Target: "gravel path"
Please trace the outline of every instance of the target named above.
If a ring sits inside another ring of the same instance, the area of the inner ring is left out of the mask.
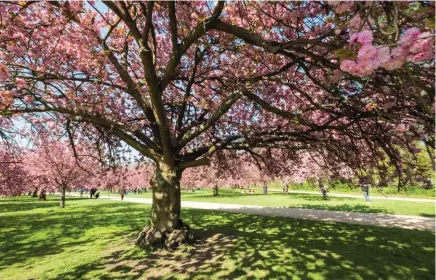
[[[387,197],[382,196],[377,193],[377,195],[370,195],[371,200],[390,200],[401,201],[422,202],[436,202],[436,200],[432,199],[415,198],[391,196],[387,195]],[[364,200],[363,194],[354,194],[338,193],[330,192],[329,191],[328,196],[335,197],[357,198]],[[289,190],[290,195],[291,194],[304,194],[317,195],[321,195],[320,192],[316,191],[307,191],[293,190]],[[271,192],[282,192],[281,190],[275,189],[272,189],[267,191]],[[260,193],[263,190],[259,190]],[[258,191],[257,188],[256,191]]]
[[[301,219],[322,221],[335,222],[340,222],[354,224],[370,225],[384,227],[396,227],[408,229],[428,230],[435,231],[435,217],[429,217],[380,214],[351,212],[331,211],[312,209],[305,209],[281,207],[254,206],[250,205],[228,204],[204,202],[182,201],[181,203],[182,207],[240,213],[267,216],[276,216]],[[124,201],[138,203],[152,204],[152,199],[142,198],[133,198],[125,197]],[[115,200],[119,200],[121,198],[102,195],[100,198]]]
[[[414,198],[400,197],[388,196],[386,197],[378,195],[370,195],[371,200],[394,200],[401,201],[422,202],[436,202],[436,200],[428,199]],[[364,198],[362,193],[362,195],[352,194],[342,194],[329,192],[327,196],[336,197],[359,198],[363,200]],[[295,191],[289,190],[289,193],[304,194],[315,194],[320,195],[320,192],[308,191]]]

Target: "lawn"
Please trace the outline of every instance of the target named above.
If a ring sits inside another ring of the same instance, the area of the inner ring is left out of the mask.
[[[417,202],[389,200],[384,200],[373,198],[373,201],[369,204],[365,202],[363,197],[360,199],[355,198],[335,197],[331,196],[329,201],[324,201],[321,194],[316,195],[308,194],[294,194],[284,195],[272,192],[266,196],[257,190],[255,195],[243,194],[238,190],[220,188],[218,197],[213,197],[211,189],[198,190],[194,192],[188,191],[182,191],[182,200],[190,201],[211,202],[234,204],[254,205],[280,207],[291,207],[328,210],[341,211],[347,211],[367,213],[377,213],[407,215],[430,216],[435,216],[435,203],[429,202]],[[138,197],[151,198],[151,192],[148,192],[137,195],[130,193],[125,197]],[[106,191],[101,194],[108,194]],[[113,196],[120,196],[114,193]]]
[[[104,200],[68,198],[66,209],[58,209],[58,201],[51,197],[44,203],[28,197],[13,199],[0,199],[0,279],[167,279],[396,279],[435,279],[435,236],[433,232],[342,224],[256,216],[191,209],[182,209],[183,219],[191,225],[199,237],[196,244],[171,252],[165,250],[143,251],[133,245],[133,240],[147,220],[151,208],[147,205]]]

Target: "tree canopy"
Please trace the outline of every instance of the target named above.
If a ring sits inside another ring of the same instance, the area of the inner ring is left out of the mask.
[[[0,124],[4,132],[17,118],[32,124],[33,132],[56,129],[59,122],[72,143],[85,139],[107,149],[123,142],[157,164],[155,192],[166,199],[161,206],[153,206],[154,213],[170,203],[165,197],[179,196],[178,187],[183,169],[209,163],[213,156],[224,158],[228,151],[233,157],[237,151],[246,152],[256,159],[269,160],[276,149],[286,150],[289,155],[299,156],[298,150],[314,151],[333,164],[340,162],[355,170],[369,166],[388,170],[379,162],[388,158],[401,176],[404,162],[400,149],[413,149],[417,140],[427,142],[432,148],[434,139],[434,3],[429,1],[415,2],[332,2],[328,1],[276,2],[224,2],[220,1],[178,2],[70,2],[0,2],[0,113],[5,119]],[[168,227],[153,221],[158,227]]]

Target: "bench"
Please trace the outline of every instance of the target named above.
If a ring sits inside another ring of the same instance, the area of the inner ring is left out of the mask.
[[[255,190],[253,189],[243,189],[241,193],[246,194],[255,194]]]

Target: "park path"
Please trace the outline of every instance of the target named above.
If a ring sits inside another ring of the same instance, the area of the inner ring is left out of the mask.
[[[410,216],[404,215],[395,215],[367,213],[332,211],[313,209],[307,209],[280,207],[274,207],[232,204],[228,204],[205,202],[182,201],[180,206],[191,208],[222,211],[228,212],[268,216],[275,216],[300,219],[330,222],[337,222],[385,227],[395,227],[409,229],[428,230],[435,231],[435,217]],[[152,203],[152,199],[142,198],[137,198],[125,197],[124,201],[128,202],[150,204]],[[111,196],[102,195],[100,198],[115,200],[120,200],[120,198]]]
[[[405,197],[398,197],[386,195],[388,196],[386,197],[379,195],[375,195],[371,196],[370,194],[371,200],[390,200],[401,201],[422,202],[436,202],[436,200],[432,199],[415,198]],[[356,194],[352,194],[338,193],[330,192],[329,191],[328,196],[335,197],[356,198],[358,198],[363,199],[363,195]],[[311,191],[289,190],[289,193],[302,194],[320,195],[320,192],[312,191]],[[270,190],[273,192],[281,192],[281,190]]]

